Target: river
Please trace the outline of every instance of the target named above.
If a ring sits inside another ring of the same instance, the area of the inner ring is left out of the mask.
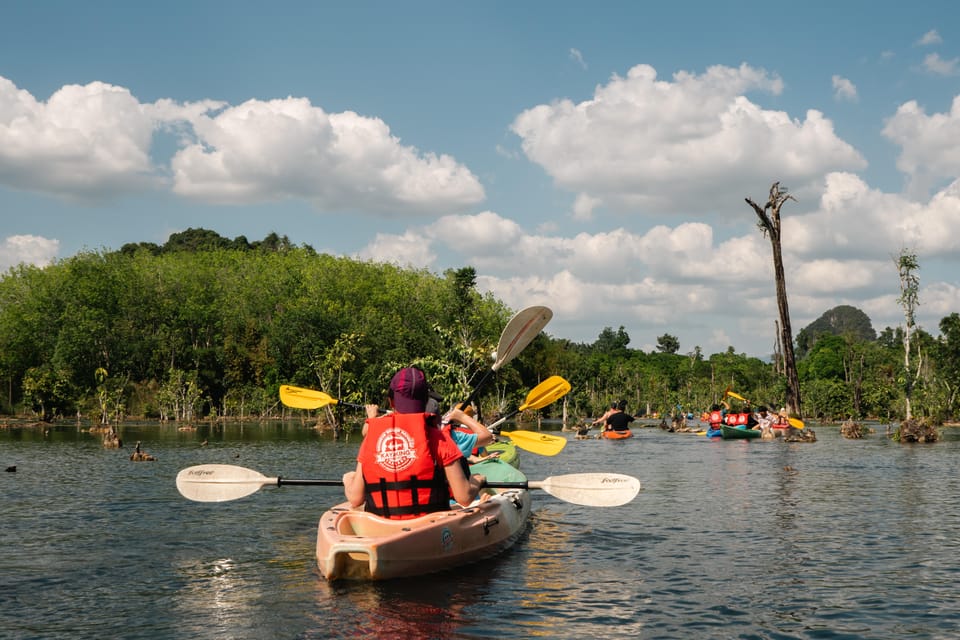
[[[535,491],[530,529],[510,551],[484,564],[423,578],[380,583],[326,583],[317,570],[314,553],[317,520],[324,509],[342,498],[338,487],[270,487],[232,503],[191,503],[179,495],[173,482],[179,469],[201,463],[234,464],[289,478],[338,478],[355,460],[358,438],[336,441],[300,422],[205,425],[187,433],[167,424],[122,425],[123,449],[104,449],[99,437],[70,426],[0,429],[0,469],[16,465],[16,472],[1,473],[0,638],[248,639],[373,638],[960,638],[957,591],[960,586],[960,432],[948,428],[941,443],[901,446],[878,433],[861,440],[843,440],[836,426],[817,426],[817,443],[713,440],[644,427],[626,441],[571,440],[555,458],[521,453],[521,468],[534,480],[564,473],[607,471],[638,476],[645,488],[630,505],[612,508],[581,507]],[[137,440],[157,461],[132,463],[128,458]]]

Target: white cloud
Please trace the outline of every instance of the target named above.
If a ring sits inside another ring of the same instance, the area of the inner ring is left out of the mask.
[[[832,75],[832,84],[834,91],[834,98],[839,101],[847,101],[854,102],[858,101],[858,92],[856,86],[850,80],[837,75]]]
[[[471,172],[448,155],[420,154],[414,148],[403,146],[382,120],[348,112],[328,114],[305,99],[288,98],[268,101],[251,100],[209,116],[201,114],[191,122],[198,140],[176,153],[171,163],[177,193],[201,200],[220,203],[245,203],[298,198],[310,201],[320,210],[354,210],[387,213],[435,213],[463,209],[484,199],[483,187]]]
[[[0,77],[0,184],[15,189],[45,192],[71,199],[95,201],[160,185],[157,170],[151,163],[149,153],[155,123],[127,89],[99,82],[83,85],[66,85],[52,94],[48,101],[42,103],[25,91],[19,89],[8,79]]]
[[[357,257],[363,260],[396,264],[402,267],[424,268],[432,264],[437,256],[430,250],[429,242],[425,241],[416,230],[410,230],[402,234],[397,235],[378,233],[372,242],[360,252]]]
[[[579,193],[576,198],[573,205],[572,215],[575,220],[584,221],[592,219],[596,208],[602,204],[602,200],[585,193]]]
[[[0,271],[5,271],[11,267],[24,263],[41,267],[49,265],[58,254],[60,244],[58,240],[31,235],[15,235],[5,238],[0,245]]]
[[[902,148],[897,161],[897,167],[908,176],[911,183],[910,192],[917,197],[924,196],[932,184],[941,179],[953,179],[960,175],[960,129],[960,95],[953,99],[951,110],[947,113],[936,113],[929,116],[916,101],[910,101],[901,105],[893,116],[886,120],[882,134]]]
[[[930,30],[923,35],[917,42],[916,44],[920,46],[927,46],[934,45],[942,43],[942,39],[937,30]]]
[[[565,99],[535,106],[518,115],[512,125],[528,158],[539,165],[564,189],[602,200],[607,207],[624,210],[689,211],[724,203],[742,203],[743,194],[774,175],[801,188],[831,170],[863,168],[866,164],[859,153],[835,135],[832,123],[818,111],[808,110],[803,121],[790,118],[785,112],[764,110],[746,98],[745,92],[758,91],[778,95],[784,87],[779,77],[743,64],[738,68],[714,66],[701,75],[679,72],[669,81],[658,80],[655,69],[645,64],[632,67],[625,78],[614,75],[606,85],[597,88],[592,99],[577,103]]]
[[[928,72],[935,75],[944,76],[953,76],[957,75],[960,68],[960,58],[944,59],[940,57],[936,52],[926,55],[923,61],[923,68]]]
[[[575,48],[571,48],[569,51],[569,57],[579,66],[583,69],[588,69],[587,65],[584,60],[582,52]]]
[[[235,107],[211,100],[182,104],[166,99],[142,105],[127,89],[99,82],[61,87],[45,104],[0,76],[0,185],[79,199],[95,201],[168,185],[170,173],[175,193],[210,203],[248,204],[296,198],[309,201],[319,210],[432,215],[463,210],[482,201],[486,195],[476,176],[448,155],[425,152],[403,145],[382,120],[349,112],[328,114],[305,99],[251,100]],[[150,157],[155,131],[172,131],[178,148],[167,167],[154,165]]]

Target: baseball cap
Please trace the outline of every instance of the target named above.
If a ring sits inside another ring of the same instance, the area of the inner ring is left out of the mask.
[[[399,413],[420,413],[425,411],[428,395],[428,386],[423,371],[415,367],[407,367],[398,371],[393,377],[390,383],[389,392],[393,402],[394,409]]]

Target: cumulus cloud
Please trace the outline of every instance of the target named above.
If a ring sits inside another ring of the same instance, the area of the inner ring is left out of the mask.
[[[304,99],[251,100],[237,106],[209,100],[183,104],[167,99],[143,105],[127,89],[100,82],[64,86],[43,103],[0,76],[0,185],[83,200],[107,200],[123,194],[171,186],[176,194],[200,201],[224,204],[247,204],[296,198],[306,200],[320,210],[388,214],[436,214],[463,210],[482,201],[485,195],[478,178],[449,155],[424,152],[402,143],[382,120],[350,112],[328,113]],[[168,165],[151,161],[155,133],[161,131],[172,133],[177,148]]]
[[[715,66],[700,75],[678,71],[670,81],[658,80],[656,71],[648,65],[635,65],[624,78],[615,74],[606,85],[598,87],[591,99],[576,103],[566,99],[531,107],[517,116],[510,129],[521,138],[524,154],[548,173],[561,188],[600,199],[611,208],[624,210],[687,211],[704,208],[704,203],[737,203],[758,183],[766,183],[772,174],[801,188],[830,170],[855,170],[866,166],[862,155],[835,134],[832,123],[819,112],[810,109],[800,121],[783,112],[767,110],[750,101],[744,94],[755,91],[778,95],[784,88],[780,77],[744,64],[737,68]]]
[[[8,79],[0,77],[0,184],[15,189],[43,192],[72,199],[96,201],[159,186],[161,177],[149,158],[154,123],[134,96],[126,89],[100,82],[83,85],[67,85],[53,93],[46,102],[39,101],[27,92],[19,89]]]
[[[6,238],[0,244],[0,271],[5,271],[9,268],[23,263],[41,267],[46,266],[52,262],[58,255],[60,244],[58,240],[31,235],[14,235]]]
[[[920,46],[927,46],[934,45],[942,43],[942,39],[937,30],[931,30],[922,35],[916,44]]]
[[[917,197],[925,196],[928,190],[936,181],[946,178],[952,179],[960,175],[960,145],[956,144],[960,138],[960,95],[953,100],[950,112],[927,115],[924,109],[914,100],[901,105],[893,116],[886,120],[882,134],[900,146],[901,150],[897,160],[897,167],[908,176],[911,183],[910,192]]]
[[[420,268],[432,264],[437,256],[430,249],[430,243],[425,241],[416,230],[410,230],[402,234],[394,234],[378,233],[370,244],[358,253],[358,257],[363,260],[396,264],[403,267]]]
[[[435,214],[442,211],[461,210],[484,199],[483,187],[471,172],[448,155],[421,154],[414,148],[402,145],[382,120],[348,112],[329,114],[300,97],[267,101],[251,100],[209,115],[204,113],[191,120],[197,140],[176,153],[171,162],[175,191],[184,196],[215,203],[246,203],[297,198],[310,201],[320,210],[348,210]]]
[[[940,57],[936,52],[926,55],[923,61],[923,68],[928,72],[935,75],[944,76],[954,76],[958,74],[958,68],[960,68],[960,58],[944,59]]]
[[[834,98],[839,101],[845,101],[854,102],[858,101],[858,94],[856,86],[850,80],[837,75],[832,75],[832,84],[834,91]]]

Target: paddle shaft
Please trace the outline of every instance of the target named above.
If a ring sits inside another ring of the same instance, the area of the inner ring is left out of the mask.
[[[343,486],[343,480],[325,479],[286,479],[279,476],[276,480],[276,486]],[[487,488],[506,489],[524,489],[539,488],[539,483],[535,481],[516,482],[494,481],[485,481],[483,487]],[[263,482],[268,483],[272,483],[273,478],[268,478]]]

